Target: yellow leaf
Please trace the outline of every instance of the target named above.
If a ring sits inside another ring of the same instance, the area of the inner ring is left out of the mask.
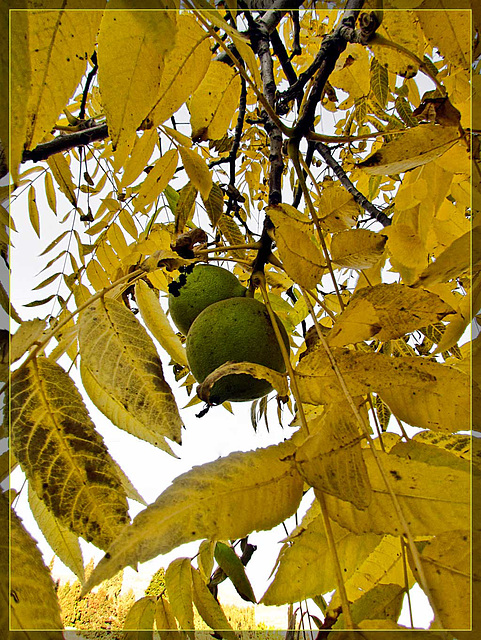
[[[334,559],[330,550],[319,505],[316,499],[301,523],[290,535],[283,545],[276,563],[277,571],[274,579],[260,602],[265,605],[279,605],[291,602],[297,602],[335,589],[337,585]],[[368,557],[380,542],[380,537],[374,534],[356,535],[340,526],[335,522],[331,523],[336,546],[336,550],[343,572],[343,578],[347,580],[356,572],[360,562]]]
[[[422,568],[435,606],[439,616],[439,621],[443,628],[448,629],[467,630],[471,629],[471,607],[473,601],[471,597],[471,578],[478,583],[481,577],[473,565],[474,573],[472,577],[472,558],[479,557],[479,542],[474,538],[475,548],[471,549],[471,532],[468,528],[460,529],[439,534],[428,541],[424,547],[420,556]],[[411,567],[417,577],[418,573],[411,559]]]
[[[10,137],[10,167],[14,181],[18,181],[18,174],[27,134],[27,106],[31,85],[31,74],[28,32],[28,11],[12,11],[10,27],[10,52],[12,87],[10,98],[10,136],[2,137],[3,145]],[[6,50],[4,73],[8,73],[8,44]],[[6,113],[7,125],[8,132],[8,113]],[[8,21],[4,24],[8,28]],[[5,78],[8,82],[8,74]],[[8,83],[2,86],[8,87]]]
[[[361,449],[361,441],[365,437],[359,433],[359,427],[350,409],[343,409],[340,405],[335,405],[319,418],[309,422],[309,427],[311,434],[298,449],[295,456],[296,462],[300,472],[310,486],[353,503],[359,509],[363,509],[368,506],[371,498],[371,492]]]
[[[350,603],[355,601],[379,584],[388,584],[405,585],[404,565],[400,538],[389,535],[385,535],[373,551],[358,567],[356,572],[345,581],[346,592]],[[337,590],[329,604],[330,608],[334,609],[341,604]],[[414,577],[411,571],[407,566],[408,582],[410,588],[414,583]]]
[[[22,357],[40,337],[46,328],[46,321],[38,318],[37,318],[23,322],[12,336],[10,346],[10,362],[14,362]]]
[[[122,177],[120,183],[120,189],[124,188],[133,183],[140,175],[147,165],[151,157],[158,139],[158,134],[157,129],[153,128],[143,132],[141,136],[136,138],[131,154],[124,164]]]
[[[357,396],[373,392],[378,393],[394,414],[400,419],[414,426],[436,430],[453,432],[469,428],[471,421],[469,376],[449,366],[415,357],[392,357],[381,354],[350,351],[346,349],[332,348],[332,352],[352,396]],[[310,404],[323,404],[342,401],[345,397],[339,385],[338,379],[323,348],[316,347],[302,359],[296,369],[301,400]]]
[[[119,427],[169,452],[170,448],[164,440],[163,435],[180,444],[181,420],[170,388],[163,378],[162,365],[151,339],[134,314],[121,303],[113,299],[97,300],[81,314],[79,322],[79,340],[81,359],[81,373],[86,391],[97,407]]]
[[[49,206],[54,213],[57,214],[56,205],[56,196],[53,184],[53,181],[51,173],[47,171],[45,174],[45,191],[47,199]]]
[[[191,114],[192,139],[195,143],[204,140],[216,140],[221,139],[228,129],[239,102],[241,87],[240,77],[235,69],[226,66],[223,62],[213,61],[202,81],[189,102],[189,110]]]
[[[162,640],[183,640],[186,634],[178,629],[176,619],[172,611],[172,608],[165,595],[161,594],[157,600],[155,618],[157,630],[162,630]]]
[[[352,227],[355,223],[360,213],[360,208],[350,194],[341,185],[327,181],[323,185],[321,196],[316,202],[318,210],[318,215],[325,230],[331,233],[339,232]]]
[[[212,186],[212,178],[211,173],[204,160],[193,150],[184,146],[179,146],[179,150],[184,168],[191,182],[197,189],[200,193],[203,199],[208,199]]]
[[[423,32],[413,12],[405,10],[400,11],[390,10],[383,13],[382,23],[377,33],[369,42],[369,47],[372,51],[381,65],[385,66],[390,72],[408,78],[415,76],[419,66],[414,59],[395,46],[399,45],[422,60],[424,53],[424,41]],[[382,37],[392,43],[392,47],[384,43]]]
[[[135,287],[135,297],[139,310],[146,325],[156,339],[160,344],[169,354],[175,362],[184,366],[188,366],[184,347],[179,338],[172,328],[160,303],[158,297],[150,287],[143,281],[139,281]]]
[[[122,208],[119,214],[119,221],[122,227],[136,240],[138,236],[138,232],[132,215],[126,208]]]
[[[193,588],[192,579],[191,562],[189,558],[177,558],[170,563],[165,573],[165,582],[168,596],[172,611],[179,622],[180,628],[185,631],[192,640],[195,638],[195,633],[193,607]]]
[[[349,43],[344,51],[338,59],[334,70],[330,75],[329,80],[332,85],[345,91],[353,100],[369,94],[370,88],[370,61],[364,45]]]
[[[84,581],[84,570],[82,553],[79,542],[78,535],[74,534],[66,527],[60,523],[48,509],[43,501],[40,500],[35,492],[29,484],[28,489],[28,496],[29,506],[35,519],[47,542],[58,558],[62,562],[76,575],[82,584]]]
[[[425,267],[428,259],[427,253],[424,244],[416,231],[406,224],[400,223],[395,223],[387,229],[383,229],[383,233],[388,236],[387,249],[390,255],[395,261],[403,266],[418,272]]]
[[[135,602],[128,612],[123,625],[123,630],[128,632],[124,636],[125,640],[140,640],[143,636],[142,631],[150,631],[152,636],[154,625],[154,621],[156,606],[156,601],[155,597],[149,596],[145,596]]]
[[[468,527],[470,520],[470,473],[446,467],[423,463],[406,458],[378,451],[377,455],[384,469],[410,528],[413,536],[429,536]],[[362,511],[355,508],[352,504],[329,495],[325,496],[329,515],[341,526],[357,534],[369,532],[399,536],[402,532],[402,528],[393,506],[392,499],[370,449],[364,449],[364,456],[372,490],[372,499],[368,508]]]
[[[100,435],[96,432],[79,392],[70,378],[60,366],[42,357],[32,361],[13,376],[11,394],[12,449],[35,492],[61,523],[100,548],[105,548],[128,521],[126,496],[121,486],[114,466]]]
[[[174,174],[177,166],[178,154],[175,149],[171,149],[164,154],[158,159],[140,187],[138,196],[134,201],[135,211],[138,211],[149,205],[151,205],[167,186]]]
[[[371,175],[390,175],[404,172],[432,161],[441,156],[459,140],[459,130],[455,127],[445,127],[434,124],[424,124],[407,130],[391,141],[384,144],[375,152],[357,165]]]
[[[177,17],[177,32],[174,44],[168,43],[169,51],[165,58],[164,70],[162,75],[157,102],[149,115],[155,126],[161,125],[177,111],[187,100],[199,85],[207,71],[211,58],[210,45],[208,34],[201,28],[192,15],[182,14]]]
[[[106,273],[102,267],[96,259],[91,259],[87,265],[86,269],[86,273],[89,280],[92,285],[96,291],[99,291],[111,284],[109,279]]]
[[[233,218],[223,213],[222,212],[218,220],[218,228],[229,245],[240,245],[245,244],[245,239],[242,233]],[[245,250],[236,250],[231,252],[233,257],[245,259]]]
[[[231,38],[242,59],[251,73],[255,85],[260,89],[262,88],[262,82],[258,65],[253,50],[247,37],[228,24],[220,15],[217,10],[211,10],[209,7],[209,10],[199,9],[199,13],[202,14],[208,24],[212,24],[228,34]]]
[[[434,11],[416,11],[415,14],[422,27],[423,32],[432,45],[439,50],[442,55],[449,64],[467,70],[470,68],[471,60],[471,52],[470,39],[465,35],[470,33],[471,27],[471,19],[469,9],[459,10],[455,10],[454,7],[448,10],[438,9]]]
[[[1,521],[3,526],[7,528],[10,521],[9,537],[3,537],[0,553],[0,566],[3,576],[7,577],[6,590],[9,596],[2,594],[2,609],[6,608],[7,618],[7,629],[20,631],[29,630],[39,630],[44,640],[60,640],[63,634],[53,631],[63,629],[60,614],[60,609],[52,578],[44,562],[41,554],[34,540],[26,530],[13,510],[9,511],[8,499],[3,493],[0,497]],[[15,634],[7,632],[9,638]],[[7,579],[10,574],[10,583]]]
[[[474,227],[472,231],[466,233],[457,239],[439,255],[435,261],[429,264],[421,274],[414,284],[414,286],[426,286],[441,282],[445,282],[454,278],[465,272],[471,267],[473,268],[478,267],[481,262],[481,226],[479,225]]]
[[[361,626],[367,629],[392,629],[397,628],[396,622],[401,612],[405,591],[404,585],[400,584],[378,584],[364,594],[352,604],[351,613],[354,624]],[[341,629],[345,628],[345,616],[341,613],[333,627],[335,629]]]
[[[296,282],[307,289],[315,288],[321,279],[325,262],[320,250],[313,240],[313,226],[311,221],[297,210],[285,204],[280,204],[275,207],[268,207],[266,212],[275,226],[275,238],[280,257],[287,274]]]
[[[28,198],[28,204],[29,216],[31,224],[34,230],[38,237],[40,237],[40,230],[39,215],[38,208],[36,202],[36,195],[34,186],[33,185],[29,187]]]
[[[222,215],[224,202],[224,193],[218,184],[213,183],[212,188],[210,191],[208,198],[204,200],[204,204],[212,226],[215,229],[217,226],[219,220]]]
[[[123,567],[164,554],[186,542],[198,539],[235,539],[244,537],[252,531],[270,529],[294,513],[298,506],[303,493],[303,481],[290,458],[295,450],[291,442],[287,442],[262,449],[246,452],[238,452],[199,467],[177,477],[170,486],[146,509],[138,514],[131,527],[126,528],[109,550],[109,556],[103,558],[93,572],[86,590],[113,575]]]
[[[30,59],[30,83],[28,99],[23,107],[27,124],[25,147],[29,149],[34,148],[53,127],[59,114],[72,96],[86,70],[88,57],[94,49],[97,31],[102,15],[102,11],[74,11],[64,10],[40,11],[30,10],[28,14],[28,55]],[[77,4],[66,2],[62,9],[83,8]],[[13,80],[12,91],[17,91],[21,80]]]
[[[175,13],[160,11],[132,11],[125,9],[116,11],[111,9],[105,12],[100,27],[98,40],[99,80],[100,91],[107,118],[112,145],[114,150],[119,146],[131,145],[136,136],[136,130],[151,111],[161,95],[161,83],[166,55],[175,42],[176,30]]]
[[[424,289],[413,289],[401,284],[392,283],[390,284],[381,284],[361,289],[352,297],[347,307],[338,317],[329,335],[329,344],[337,347],[374,338],[383,342],[389,340],[398,338],[413,331],[442,320],[449,314],[454,314],[454,310],[444,302],[436,295]]]
[[[227,640],[237,640],[237,636],[227,618],[219,602],[215,599],[197,570],[191,567],[192,577],[192,592],[194,604],[199,614],[207,625],[221,636]]]
[[[75,194],[76,187],[73,183],[70,168],[66,159],[63,154],[56,154],[47,158],[47,162],[58,185],[60,190],[75,208],[77,206],[77,202]]]
[[[199,552],[197,558],[197,563],[201,574],[205,582],[208,582],[212,573],[214,562],[214,555],[216,546],[216,542],[213,540],[203,540],[199,546]]]
[[[384,251],[384,247],[387,239],[385,235],[360,228],[361,229],[351,229],[334,234],[331,239],[330,253],[332,261],[341,267],[345,267],[357,269],[368,269],[375,265],[379,260]]]

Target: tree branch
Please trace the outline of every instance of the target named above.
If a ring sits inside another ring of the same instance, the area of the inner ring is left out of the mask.
[[[368,200],[354,185],[350,180],[343,169],[332,156],[327,146],[320,142],[316,143],[315,148],[319,153],[327,165],[332,169],[339,180],[344,187],[353,197],[357,203],[375,219],[385,227],[391,225],[391,219]]]
[[[22,162],[32,161],[37,162],[44,160],[57,153],[63,152],[79,146],[84,146],[96,141],[104,139],[109,136],[107,124],[103,124],[69,134],[61,135],[48,142],[40,144],[32,150],[24,150],[22,157]]]

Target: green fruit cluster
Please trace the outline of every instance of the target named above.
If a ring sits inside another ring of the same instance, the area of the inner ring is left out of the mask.
[[[266,306],[259,301],[245,296],[247,291],[231,272],[216,266],[205,264],[197,264],[190,273],[184,274],[170,287],[169,306],[172,318],[178,329],[187,336],[186,352],[191,371],[198,382],[203,382],[210,373],[226,362],[249,362],[266,366],[279,372],[285,372],[284,360]],[[227,401],[241,401],[252,400],[264,396],[272,390],[270,383],[245,374],[232,375],[219,379],[210,390],[210,403],[217,404]],[[289,339],[282,322],[277,321],[287,350],[289,347]]]
[[[247,290],[230,271],[214,265],[199,263],[194,266],[192,270],[181,274],[178,279],[169,286],[169,308],[172,319],[175,325],[182,334],[186,335],[196,317],[206,308],[213,303],[229,298],[245,296]]]
[[[210,373],[226,362],[249,362],[263,365],[280,372],[286,371],[284,361],[267,309],[264,304],[254,298],[231,298],[210,305],[196,318],[187,336],[186,348],[187,358],[194,376],[198,382],[203,382]],[[268,381],[255,378],[247,374],[232,374],[219,379],[213,386],[210,392],[210,403],[217,404],[227,401],[248,401],[261,397],[272,391],[272,387]],[[289,338],[280,320],[279,323],[280,330],[287,349],[289,348]]]

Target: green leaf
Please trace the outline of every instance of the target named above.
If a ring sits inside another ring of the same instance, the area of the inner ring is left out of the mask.
[[[236,590],[243,600],[256,603],[256,599],[250,583],[245,571],[245,568],[240,559],[235,552],[233,548],[221,542],[217,542],[215,548],[214,557],[218,564],[232,582]]]
[[[388,72],[385,66],[380,64],[374,56],[371,62],[370,72],[371,74],[370,83],[371,90],[379,104],[382,108],[386,108],[389,91]]]

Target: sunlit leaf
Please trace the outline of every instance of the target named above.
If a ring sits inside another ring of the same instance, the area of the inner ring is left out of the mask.
[[[191,566],[192,578],[192,591],[193,601],[197,610],[204,621],[223,638],[227,640],[236,640],[237,636],[226,616],[221,606],[211,593],[198,571]]]
[[[147,327],[165,350],[167,351],[174,361],[184,366],[188,365],[184,347],[181,342],[178,336],[172,328],[156,294],[144,281],[139,281],[135,287],[135,297],[142,317]]]
[[[455,127],[444,127],[433,124],[425,124],[408,130],[399,135],[393,140],[385,144],[379,149],[357,165],[371,175],[390,175],[404,172],[432,161],[440,156],[456,143],[459,138],[459,130]]]
[[[366,229],[358,228],[360,229],[350,229],[334,234],[331,239],[331,245],[330,249],[332,261],[342,267],[358,269],[368,269],[375,265],[379,260],[383,252],[387,239],[385,235],[372,232]]]
[[[309,427],[311,434],[298,448],[295,455],[297,466],[301,474],[309,485],[330,494],[353,503],[359,509],[364,509],[369,505],[371,498],[371,490],[361,448],[361,442],[364,438],[351,411],[338,406],[334,406],[319,418],[309,421]]]
[[[225,458],[197,467],[175,479],[172,485],[165,490],[154,503],[136,517],[132,526],[127,528],[109,550],[109,555],[102,559],[92,575],[87,589],[117,572],[120,568],[136,562],[143,562],[161,553],[165,553],[188,541],[205,538],[224,539],[244,538],[251,531],[269,529],[281,522],[296,510],[302,495],[303,481],[288,457],[293,454],[293,445],[289,442],[244,453],[234,453]]]
[[[47,162],[54,178],[58,185],[60,190],[67,198],[71,204],[75,207],[77,206],[77,202],[75,192],[75,186],[72,180],[72,176],[69,165],[65,157],[61,154],[56,154],[47,158]]]
[[[323,271],[324,258],[319,248],[313,240],[313,226],[311,221],[299,211],[286,204],[280,204],[275,207],[268,207],[267,212],[275,227],[275,235],[276,243],[283,266],[291,278],[307,289],[315,288],[320,281]]]
[[[166,187],[173,176],[177,166],[178,154],[175,149],[171,149],[161,156],[155,163],[152,170],[149,173],[142,184],[135,202],[135,209],[139,210],[153,203]]]
[[[471,626],[472,588],[471,579],[479,583],[481,576],[475,565],[472,564],[472,558],[478,557],[479,551],[479,542],[475,538],[473,549],[471,545],[471,532],[468,528],[438,534],[423,546],[420,555],[421,565],[441,623],[444,628],[469,630]],[[411,561],[411,566],[415,576],[419,578],[418,572]]]
[[[185,633],[179,630],[178,629],[177,622],[172,610],[170,603],[164,594],[161,594],[157,600],[155,618],[157,630],[162,630],[162,638],[166,640],[181,640],[185,637]]]
[[[275,578],[260,601],[264,605],[278,605],[290,602],[296,602],[332,590],[336,588],[336,576],[335,561],[330,551],[319,503],[315,501],[299,526],[292,532],[280,551],[277,561]],[[336,542],[336,550],[342,569],[344,579],[349,579],[361,564],[373,551],[380,542],[380,537],[374,534],[356,535],[333,522],[332,527],[334,538]]]
[[[226,133],[239,102],[241,85],[240,78],[234,69],[227,67],[223,62],[213,61],[210,65],[208,70],[201,83],[194,93],[189,103],[189,109],[191,113],[192,141],[197,142],[209,139],[218,140]]]
[[[471,421],[469,377],[452,367],[418,358],[406,356],[393,358],[382,354],[358,352],[332,348],[332,352],[349,391],[354,397],[372,392],[376,392],[399,419],[418,427],[451,432],[469,428]],[[323,348],[319,346],[303,358],[296,369],[301,400],[311,404],[324,404],[341,401],[345,398],[337,377]]]
[[[180,146],[179,149],[180,154],[184,168],[192,184],[200,193],[203,199],[207,199],[212,187],[212,177],[210,171],[205,162],[198,153],[188,147]]]
[[[132,144],[137,129],[148,115],[162,94],[160,87],[167,53],[175,41],[176,29],[175,13],[160,11],[132,11],[124,8],[120,11],[109,10],[105,13],[101,23],[98,40],[99,85],[113,147]]]
[[[184,630],[191,639],[194,640],[195,636],[194,630],[193,593],[191,562],[189,558],[177,558],[170,563],[165,573],[165,582],[172,612],[179,622],[180,628]]]
[[[87,392],[97,407],[119,427],[165,450],[170,450],[163,435],[180,444],[181,420],[170,388],[164,379],[161,362],[150,337],[131,311],[118,301],[106,298],[95,302],[82,313],[79,322],[79,337],[82,379]]]
[[[378,451],[377,458],[381,464],[400,505],[411,532],[415,536],[434,535],[467,527],[470,520],[470,473],[446,467],[420,462]],[[403,530],[397,514],[392,507],[392,499],[374,456],[370,449],[364,449],[364,455],[372,489],[372,499],[368,508],[362,511],[355,508],[352,504],[329,495],[325,495],[328,511],[331,517],[342,526],[357,534],[369,532],[399,536]]]
[[[152,632],[154,625],[154,621],[156,606],[155,598],[151,596],[145,596],[136,601],[128,612],[123,625],[123,630],[126,631],[125,640],[147,640],[147,638],[152,637]]]
[[[161,80],[158,99],[149,116],[155,126],[162,124],[176,112],[187,100],[199,85],[208,69],[211,57],[209,41],[206,33],[200,26],[192,15],[182,14],[177,17],[177,32],[174,46],[169,48],[169,51],[164,60],[164,69]]]
[[[34,186],[32,185],[29,190],[28,197],[28,204],[29,216],[31,224],[37,236],[40,237],[40,228],[39,213],[38,208],[36,202],[36,194]]]
[[[78,578],[82,584],[84,580],[84,570],[82,553],[79,542],[78,536],[72,532],[58,521],[53,514],[46,506],[44,502],[40,500],[29,484],[28,491],[29,506],[36,521],[46,540],[61,562],[63,562]]]
[[[392,283],[359,289],[351,299],[347,307],[338,317],[329,335],[329,343],[333,346],[342,346],[373,338],[383,341],[398,338],[413,331],[442,320],[447,316],[454,313],[453,309],[446,304],[436,295],[424,289],[413,289],[404,285]]]

